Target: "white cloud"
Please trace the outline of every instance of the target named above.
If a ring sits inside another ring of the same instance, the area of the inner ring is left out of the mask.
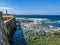
[[[21,11],[14,8],[10,6],[9,5],[9,4],[0,3],[0,11],[2,11],[5,15],[7,9],[8,11],[8,13],[11,14],[18,14],[23,13]]]
[[[42,11],[44,12],[40,11],[31,12],[34,14],[46,14],[47,12]]]
[[[18,10],[13,8],[4,6],[0,6],[0,11],[2,11],[5,15],[6,10],[8,10],[8,13],[11,14],[20,14],[22,12]]]
[[[7,10],[12,9],[14,8],[6,7],[0,6],[1,11],[2,10],[6,10],[7,8]]]
[[[0,12],[1,10],[4,14],[5,12],[5,10],[12,10],[13,8],[8,7],[0,6]]]

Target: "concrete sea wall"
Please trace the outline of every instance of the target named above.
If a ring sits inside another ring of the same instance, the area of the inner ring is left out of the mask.
[[[3,17],[1,16],[3,15],[1,11],[0,13],[0,45],[11,45],[12,43],[12,37],[13,33],[16,29],[15,23],[16,21],[14,17],[12,15],[12,17],[11,16],[7,16]],[[8,18],[9,18],[10,19],[4,20],[5,17]],[[10,18],[8,17],[11,17],[11,18]]]
[[[5,31],[6,30],[4,24],[2,15],[3,15],[1,11],[0,14],[0,45],[9,45],[9,42],[7,37]]]
[[[5,31],[7,36],[9,39],[10,45],[12,42],[12,36],[14,32],[16,29],[16,24],[15,26],[16,22],[16,21],[14,17],[13,18],[5,23],[4,22],[5,25],[7,30]]]
[[[13,18],[5,23],[4,23],[6,27],[8,30],[6,30],[6,34],[9,36],[12,36],[12,34],[16,29],[16,24],[15,26],[16,22],[16,21],[14,17]]]

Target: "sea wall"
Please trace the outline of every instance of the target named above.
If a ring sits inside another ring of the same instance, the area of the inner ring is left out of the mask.
[[[6,30],[6,33],[9,37],[11,34],[11,37],[13,33],[16,29],[16,24],[15,26],[16,22],[16,21],[14,17],[12,19],[7,21],[7,22],[4,23],[6,27],[8,30]]]
[[[2,15],[3,15],[1,11],[0,13],[0,45],[10,45],[6,34],[5,31],[6,30],[5,27]]]
[[[14,32],[16,29],[15,23],[16,21],[14,17],[15,16],[3,16],[2,18],[3,13],[2,15],[2,12],[0,12],[0,45],[12,45],[12,36]]]
[[[12,43],[12,36],[14,32],[16,29],[16,24],[15,26],[16,22],[16,21],[14,17],[11,18],[11,19],[4,23],[6,27],[7,30],[5,31],[8,38],[9,38],[9,42]]]

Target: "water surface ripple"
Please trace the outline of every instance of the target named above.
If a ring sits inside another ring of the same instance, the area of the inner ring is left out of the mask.
[[[22,29],[19,21],[16,21],[16,31],[13,35],[13,38],[12,45],[26,45],[26,42],[24,37],[23,30]]]

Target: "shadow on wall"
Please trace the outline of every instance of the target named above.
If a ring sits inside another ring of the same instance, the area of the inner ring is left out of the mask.
[[[24,37],[23,30],[22,29],[19,21],[16,21],[16,32],[13,34],[12,45],[27,45],[26,42],[25,38]]]

